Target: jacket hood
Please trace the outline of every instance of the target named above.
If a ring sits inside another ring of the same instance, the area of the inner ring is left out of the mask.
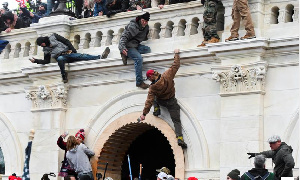
[[[77,146],[70,150],[68,150],[72,153],[76,153],[76,152],[78,148],[78,144]]]
[[[278,147],[278,151],[280,149],[285,149],[289,151],[291,154],[293,151],[293,150],[291,146],[289,146],[284,142],[282,142],[279,148]]]
[[[252,169],[248,171],[251,175],[255,176],[259,176],[263,177],[268,171],[267,169],[257,168],[252,168]]]

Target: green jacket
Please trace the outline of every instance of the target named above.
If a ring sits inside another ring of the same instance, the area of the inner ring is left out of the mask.
[[[293,150],[291,146],[289,146],[284,142],[282,142],[280,147],[276,150],[274,150],[264,151],[259,154],[261,154],[265,155],[268,158],[272,158],[272,162],[275,164],[274,171],[276,178],[287,177],[293,177],[293,173],[292,169],[294,168],[295,164],[294,159],[292,156],[292,154]]]

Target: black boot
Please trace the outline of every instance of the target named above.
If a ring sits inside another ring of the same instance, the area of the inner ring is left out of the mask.
[[[65,74],[62,74],[62,78],[64,83],[68,83],[68,73],[66,71]]]
[[[182,149],[186,149],[187,147],[187,145],[184,141],[182,136],[179,136],[177,137],[178,141],[178,145],[182,147]]]
[[[106,59],[107,58],[109,53],[110,53],[110,48],[108,47],[107,46],[101,56],[101,59]]]

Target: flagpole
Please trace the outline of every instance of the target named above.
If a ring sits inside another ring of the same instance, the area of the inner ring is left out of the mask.
[[[128,157],[128,161],[129,167],[130,179],[132,180],[132,173],[131,169],[130,160],[129,154],[127,155]]]

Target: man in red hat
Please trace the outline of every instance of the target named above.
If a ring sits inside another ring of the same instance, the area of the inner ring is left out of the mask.
[[[186,148],[187,146],[183,139],[182,132],[181,122],[180,117],[180,108],[175,97],[175,87],[174,78],[180,66],[179,48],[174,50],[175,55],[174,58],[174,62],[170,68],[162,74],[161,74],[156,71],[152,70],[148,70],[146,74],[147,78],[152,82],[149,88],[148,95],[142,115],[140,116],[140,120],[145,120],[145,116],[149,113],[150,109],[154,102],[156,97],[156,101],[158,104],[167,108],[170,114],[172,120],[174,124],[176,136],[178,140],[178,145],[182,147],[182,148]]]

